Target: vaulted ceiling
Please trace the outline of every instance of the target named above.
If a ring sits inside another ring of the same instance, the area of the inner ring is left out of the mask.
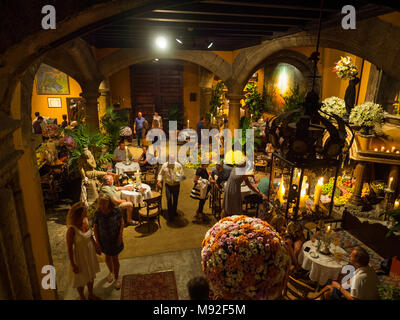
[[[95,47],[102,48],[148,48],[154,45],[154,40],[157,35],[162,35],[168,38],[174,47],[189,50],[207,50],[210,43],[214,43],[208,50],[233,50],[259,44],[263,41],[304,30],[316,31],[320,14],[321,0],[300,1],[276,0],[271,1],[255,0],[201,0],[199,1],[177,1],[177,4],[164,7],[147,12],[116,19],[84,36],[85,40]],[[322,27],[335,26],[340,26],[343,15],[341,11],[344,5],[353,5],[356,9],[357,21],[374,16],[393,11],[391,8],[365,1],[337,0],[339,1],[324,1],[322,12]],[[178,43],[175,39],[179,39],[183,43]]]

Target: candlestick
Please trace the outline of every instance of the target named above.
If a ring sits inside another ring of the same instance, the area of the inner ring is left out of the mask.
[[[189,128],[189,120],[187,120],[187,128]]]
[[[315,185],[314,202],[314,206],[318,206],[319,204],[320,199],[322,190],[323,182],[323,177],[320,177],[316,186]]]
[[[396,200],[394,204],[393,210],[394,209],[395,210],[399,208],[400,204],[399,200]]]

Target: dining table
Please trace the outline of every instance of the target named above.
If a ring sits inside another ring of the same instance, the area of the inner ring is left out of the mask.
[[[327,284],[328,280],[338,280],[344,266],[349,264],[349,258],[347,252],[342,248],[333,244],[330,244],[330,250],[331,254],[325,255],[317,251],[317,241],[313,242],[310,240],[304,243],[298,257],[298,264],[305,270],[309,270],[309,278],[320,286]]]
[[[115,168],[116,174],[119,175],[123,174],[126,172],[135,172],[141,169],[138,162],[131,161],[133,162],[120,162],[116,163]]]
[[[128,187],[132,187],[133,189],[132,191],[128,190],[122,190],[121,193],[121,198],[131,202],[135,206],[140,206],[140,207],[144,206],[144,200],[148,199],[152,197],[151,187],[149,185],[142,183],[141,185],[137,186],[136,186],[132,184],[125,185]]]

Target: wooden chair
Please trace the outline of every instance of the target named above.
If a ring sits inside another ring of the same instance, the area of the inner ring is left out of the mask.
[[[243,200],[243,204],[245,207],[244,211],[246,215],[249,215],[253,213],[255,217],[258,217],[259,206],[262,202],[262,198],[257,194],[248,194],[250,195],[246,195]]]
[[[300,280],[296,279],[293,275],[289,275],[286,286],[283,293],[283,299],[288,300],[320,300],[323,295],[328,289],[324,289],[320,291],[316,292],[314,288]]]
[[[223,194],[223,190],[215,184],[213,183],[211,184],[210,199],[210,207],[212,211],[212,213],[217,220],[217,222],[220,218],[220,217],[222,210]]]
[[[142,182],[149,185],[151,188],[155,188],[157,183],[158,166],[156,165],[152,165],[147,168],[147,170],[142,173]]]
[[[150,233],[150,226],[149,222],[151,218],[152,219],[157,218],[158,220],[159,227],[161,228],[160,220],[161,208],[161,195],[156,196],[149,199],[145,199],[146,206],[140,209],[139,212],[139,221],[142,222],[145,218],[147,221],[148,229],[148,233]]]

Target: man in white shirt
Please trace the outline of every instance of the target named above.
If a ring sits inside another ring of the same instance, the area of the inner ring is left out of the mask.
[[[353,277],[350,280],[350,288],[345,290],[339,282],[333,281],[331,285],[327,286],[330,290],[325,293],[325,298],[329,300],[333,299],[336,300],[379,300],[378,289],[379,280],[374,270],[369,265],[369,254],[361,247],[355,247],[350,255],[350,264],[354,266],[355,270]]]
[[[178,200],[180,188],[180,182],[184,176],[183,169],[182,165],[176,161],[174,154],[169,154],[169,161],[162,165],[158,175],[158,180],[157,185],[160,189],[164,180],[165,184],[165,190],[167,201],[168,211],[168,215],[169,219],[174,220],[177,216],[177,210]]]

